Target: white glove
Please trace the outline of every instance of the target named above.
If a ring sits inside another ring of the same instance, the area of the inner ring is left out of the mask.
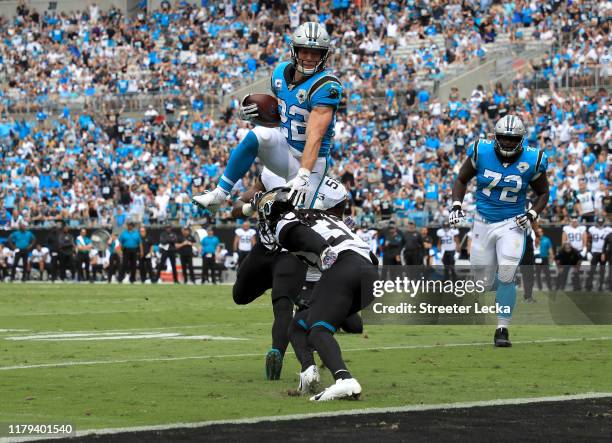
[[[332,248],[333,247],[329,246],[324,249],[320,256],[321,264],[321,270],[324,271],[330,269],[337,259],[338,255]]]
[[[531,208],[529,211],[516,217],[515,220],[517,226],[524,231],[528,230],[531,226],[531,223],[536,220],[538,216],[536,212]]]
[[[462,209],[462,203],[456,200],[453,204],[449,217],[449,225],[453,228],[461,224],[465,221],[465,214]]]
[[[300,168],[297,175],[285,185],[290,188],[292,188],[288,196],[289,199],[296,208],[304,205],[305,201],[306,195],[309,189],[309,180],[311,172],[305,168]]]
[[[241,102],[239,113],[239,118],[242,120],[251,122],[259,116],[257,104],[256,103],[245,105],[245,101],[249,95],[246,95]]]
[[[586,255],[587,260],[590,262],[592,261],[593,256],[591,252],[588,252]]]
[[[459,252],[455,252],[454,257],[455,260],[459,260],[460,256],[460,253]]]
[[[585,246],[582,250],[581,255],[583,259],[587,258],[587,249]]]

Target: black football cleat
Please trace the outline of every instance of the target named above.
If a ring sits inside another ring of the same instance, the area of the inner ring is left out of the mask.
[[[496,329],[494,337],[494,346],[497,347],[511,347],[512,345],[511,341],[509,339],[509,333],[508,329],[504,327],[501,327]]]

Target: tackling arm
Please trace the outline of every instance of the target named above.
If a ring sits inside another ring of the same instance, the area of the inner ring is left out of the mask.
[[[323,237],[316,232],[301,223],[297,222],[289,225],[283,226],[278,234],[278,239],[281,246],[292,252],[302,251],[307,252],[311,252],[318,255],[322,253],[329,245]]]
[[[249,207],[251,206],[250,202],[254,197],[257,192],[265,191],[263,184],[260,177],[258,176],[254,183],[252,187],[243,193],[236,202],[234,202],[232,209],[231,216],[237,218],[241,218],[248,217]],[[250,208],[252,212],[253,208]],[[245,205],[247,207],[245,210]]]

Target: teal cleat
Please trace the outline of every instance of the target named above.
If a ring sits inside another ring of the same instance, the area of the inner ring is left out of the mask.
[[[283,356],[279,350],[275,349],[271,349],[266,355],[266,380],[276,380],[280,379],[283,361]]]

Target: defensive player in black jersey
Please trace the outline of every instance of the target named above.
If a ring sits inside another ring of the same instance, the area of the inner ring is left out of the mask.
[[[266,355],[266,378],[270,380],[280,379],[284,355],[289,342],[288,330],[293,314],[294,303],[300,310],[307,306],[313,284],[306,281],[308,267],[292,254],[265,245],[258,235],[258,241],[239,267],[233,289],[233,298],[235,303],[240,305],[249,304],[269,289],[273,289],[271,294],[274,317],[272,328],[272,347]],[[233,206],[232,216],[237,218],[248,217],[254,214],[254,199],[257,193],[285,185],[285,180],[265,168],[252,187],[240,196]],[[340,183],[330,178],[326,178],[319,192],[318,206],[329,210],[338,215],[342,214],[346,201],[346,191]],[[357,314],[348,319],[342,327],[346,332],[361,333],[363,329],[361,318]],[[307,276],[312,277],[314,272],[310,271]],[[318,279],[317,275],[309,280]]]
[[[300,363],[308,365],[307,374],[301,374],[300,389],[306,393],[310,387],[303,385],[318,382],[318,376],[313,356],[306,351],[310,348],[314,348],[337,382],[318,394],[311,397],[311,401],[322,401],[359,396],[362,390],[360,384],[352,376],[342,358],[340,347],[333,335],[341,326],[347,318],[369,305],[373,298],[372,285],[378,277],[376,257],[371,253],[370,248],[337,217],[325,211],[314,209],[295,209],[290,201],[288,188],[270,190],[257,198],[256,204],[262,240],[288,250],[309,266],[317,266],[323,274],[314,287],[309,307],[295,314],[290,332],[291,341],[299,359],[308,358],[312,360]]]

